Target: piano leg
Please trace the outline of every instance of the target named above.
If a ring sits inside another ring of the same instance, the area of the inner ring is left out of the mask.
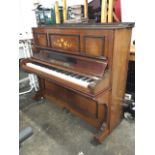
[[[104,104],[106,110],[105,117],[103,118],[105,118],[98,132],[94,137],[95,141],[99,142],[97,143],[102,143],[103,140],[108,136],[109,132],[108,127],[109,113],[108,105],[106,104]]]
[[[39,86],[40,87],[39,91],[37,91],[35,95],[33,97],[34,100],[39,100],[45,97],[44,96],[43,93],[44,95],[44,89],[45,91],[44,87],[45,89],[44,85],[45,81],[44,83],[44,79],[43,79],[39,77],[38,76]]]
[[[35,95],[34,94],[33,99],[37,101],[43,98],[42,93],[40,90],[38,91],[37,91]]]

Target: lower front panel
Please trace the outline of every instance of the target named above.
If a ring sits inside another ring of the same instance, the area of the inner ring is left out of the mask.
[[[72,91],[55,84],[46,80],[45,79],[44,92],[44,97],[52,101],[62,107],[64,107],[66,108],[86,121],[90,124],[98,128],[100,127],[104,119],[104,116],[105,110],[103,105],[99,104],[94,100],[90,98],[85,97]]]

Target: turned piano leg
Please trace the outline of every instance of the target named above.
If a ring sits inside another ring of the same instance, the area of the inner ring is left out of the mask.
[[[45,84],[44,79],[43,79],[39,77],[38,76],[39,86],[40,88],[33,97],[34,100],[39,100],[44,98],[44,94],[43,96],[44,93],[44,89],[45,91],[44,87],[45,89],[44,84]]]
[[[98,132],[94,137],[95,141],[99,142],[97,143],[102,143],[103,140],[107,137],[109,133],[108,124],[109,116],[109,112],[108,105],[106,104],[104,104],[106,110],[105,111],[105,115],[104,120]]]

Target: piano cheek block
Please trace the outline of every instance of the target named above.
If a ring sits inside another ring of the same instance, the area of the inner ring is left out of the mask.
[[[62,25],[33,28],[34,43],[33,46],[33,55],[31,58],[20,60],[21,67],[26,71],[37,74],[39,78],[40,89],[36,94],[36,96],[41,96],[55,103],[61,107],[64,107],[91,125],[98,129],[99,132],[95,135],[95,140],[101,143],[121,121],[122,115],[122,100],[124,97],[126,82],[128,59],[132,28],[135,24],[131,23],[112,23],[110,24],[105,24],[89,25],[91,24]],[[73,46],[68,48],[64,48],[64,43]]]

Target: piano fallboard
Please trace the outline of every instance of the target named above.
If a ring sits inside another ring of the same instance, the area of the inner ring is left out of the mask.
[[[93,58],[88,58],[80,56],[76,56],[64,53],[57,52],[57,51],[41,49],[37,49],[34,53],[32,59],[33,57],[36,61],[39,60],[46,62],[50,64],[55,65],[64,69],[67,69],[72,70],[76,72],[76,71],[81,73],[93,76],[103,77],[104,73],[108,66],[108,60],[105,58],[101,60],[100,60]]]

